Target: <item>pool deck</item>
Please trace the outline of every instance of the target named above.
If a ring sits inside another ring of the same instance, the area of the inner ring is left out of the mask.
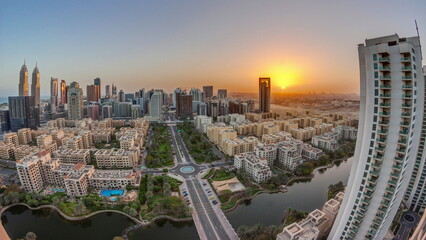
[[[2,224],[0,224],[1,225],[0,230],[0,239],[5,240],[10,240],[10,238],[4,228]]]

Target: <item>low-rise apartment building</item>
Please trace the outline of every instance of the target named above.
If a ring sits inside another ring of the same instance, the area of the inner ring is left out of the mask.
[[[89,185],[95,189],[99,190],[100,189],[126,189],[127,186],[134,186],[139,184],[139,174],[134,172],[131,170],[96,170],[89,179]]]
[[[139,159],[139,155],[137,150],[133,149],[128,150],[120,149],[102,149],[104,150],[99,150],[95,153],[96,163],[97,161],[97,166],[101,168],[130,168],[138,164]]]
[[[331,137],[321,136],[316,136],[312,138],[311,143],[314,146],[331,151],[336,151],[339,147],[338,143],[335,139]]]
[[[301,144],[302,146],[303,142],[294,140],[280,142],[278,142],[278,163],[285,168],[289,170],[294,171],[298,165],[302,164],[302,149]]]
[[[16,133],[12,132],[8,133],[6,133],[3,135],[3,139],[4,143],[8,144],[12,144],[16,146],[18,146],[19,145],[18,136]]]
[[[15,156],[14,152],[16,147],[15,145],[10,143],[6,143],[2,141],[0,143],[0,159],[6,160],[15,158]]]
[[[36,138],[37,145],[40,149],[41,148],[45,149],[52,153],[57,150],[57,146],[56,141],[53,141],[53,139],[51,135],[47,135],[43,134],[45,135],[41,135]]]
[[[238,169],[240,169],[249,175],[253,180],[254,181],[258,183],[264,182],[268,180],[272,177],[272,173],[269,166],[268,167],[267,160],[265,159],[261,159],[253,153],[252,152],[250,153],[244,153],[235,155],[234,160],[234,166]]]
[[[67,163],[71,164],[84,163],[86,164],[90,162],[91,157],[90,154],[90,150],[86,149],[76,149],[62,148],[56,151],[55,151],[53,155],[57,158],[58,158],[61,163]]]
[[[258,145],[258,139],[255,137],[243,137],[245,138],[228,139],[223,141],[223,145],[222,146],[223,152],[230,156],[233,156],[237,154],[248,152],[254,152],[255,147]]]
[[[302,147],[302,157],[303,159],[312,160],[317,160],[322,156],[324,155],[324,151],[323,151],[320,149],[316,148],[309,144],[304,143]]]
[[[292,137],[291,133],[286,132],[282,131],[280,131],[274,134],[266,134],[262,135],[261,141],[266,144],[271,144],[276,143],[287,140],[291,138],[293,138]]]
[[[17,133],[18,136],[18,140],[19,144],[23,145],[27,145],[28,143],[32,142],[32,140],[31,129],[29,128],[21,128],[23,129],[19,129]]]
[[[259,158],[267,160],[268,166],[272,167],[275,163],[277,158],[277,153],[278,151],[277,144],[259,144],[259,145],[255,147],[255,153]]]

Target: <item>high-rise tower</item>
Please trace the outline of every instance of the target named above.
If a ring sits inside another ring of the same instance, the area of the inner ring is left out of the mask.
[[[33,71],[32,76],[31,92],[31,96],[34,96],[35,98],[35,103],[36,105],[40,105],[40,73],[36,63],[36,66]]]
[[[424,114],[419,116],[422,118],[422,132],[420,138],[420,146],[417,153],[412,174],[410,180],[405,196],[406,205],[413,211],[419,213],[423,213],[426,209],[426,173],[426,150],[424,147],[426,139],[426,117]],[[426,65],[423,68],[423,78],[426,83]],[[426,103],[426,94],[424,100]]]
[[[424,92],[425,84],[422,78],[421,65],[420,42],[418,37],[401,38],[397,34],[389,36],[366,40],[365,44],[360,44],[358,48],[360,69],[360,109],[357,142],[350,175],[343,201],[328,239],[383,239],[389,228],[399,208],[412,173],[417,151],[418,151],[424,108]]]
[[[19,86],[19,96],[28,96],[28,92],[29,88],[28,83],[28,70],[24,60],[24,65],[22,66],[20,71]]]
[[[101,80],[98,76],[98,78],[95,78],[94,81],[94,85],[97,86],[98,86],[99,90],[97,93],[98,95],[96,97],[98,100],[98,102],[101,98]]]
[[[67,89],[66,82],[65,80],[61,80],[60,87],[60,100],[62,101],[60,101],[62,105],[66,104],[67,102]]]
[[[204,97],[207,98],[212,98],[213,96],[213,86],[203,86]]]
[[[52,109],[58,105],[58,78],[55,78],[51,77],[51,101]]]
[[[68,103],[68,118],[74,120],[78,120],[82,119],[83,115],[83,90],[82,90],[77,82],[72,82],[69,87],[67,95],[68,97],[67,101]]]
[[[271,82],[270,78],[259,78],[259,110],[264,113],[270,111],[270,102],[271,86]]]

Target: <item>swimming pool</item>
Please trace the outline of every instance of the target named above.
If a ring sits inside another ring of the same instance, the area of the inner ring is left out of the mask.
[[[101,190],[100,195],[103,196],[109,197],[114,196],[122,196],[124,194],[124,190],[115,190],[103,189],[105,190]]]
[[[60,192],[65,192],[65,190],[61,189],[52,188],[53,191]]]

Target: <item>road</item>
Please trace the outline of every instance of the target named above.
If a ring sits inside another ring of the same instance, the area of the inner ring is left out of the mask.
[[[207,165],[199,165],[195,163],[186,148],[180,135],[179,134],[175,124],[171,121],[167,123],[171,131],[172,143],[176,153],[177,166],[171,169],[170,172],[179,174],[184,178],[184,182],[187,188],[188,194],[192,204],[193,209],[193,216],[196,227],[200,237],[202,240],[206,239],[210,240],[213,239],[222,240],[233,239],[238,239],[238,237],[234,230],[219,207],[219,205],[213,205],[209,198],[205,189],[206,188],[210,189],[210,185],[203,186],[201,180],[197,178],[198,173],[203,169],[207,169]],[[181,171],[186,167],[192,167],[193,171],[189,172]]]
[[[414,229],[417,225],[420,219],[420,217],[414,213],[410,211],[406,211],[401,218],[400,223],[400,227],[397,233],[394,237],[393,240],[407,240],[409,237],[412,229]]]

